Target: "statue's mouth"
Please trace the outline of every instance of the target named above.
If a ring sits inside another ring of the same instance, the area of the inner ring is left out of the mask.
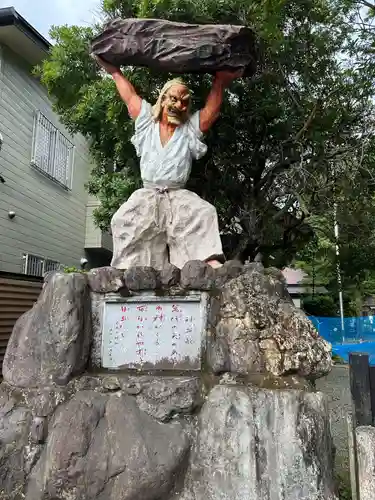
[[[183,115],[183,112],[177,109],[172,107],[168,107],[167,111],[168,115],[175,118],[179,118],[181,119]]]

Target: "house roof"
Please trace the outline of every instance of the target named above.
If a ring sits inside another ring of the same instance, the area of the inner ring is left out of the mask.
[[[39,64],[48,54],[52,44],[45,38],[16,11],[14,7],[7,7],[5,8],[0,8],[0,43],[5,44],[31,64],[34,65]]]
[[[287,285],[297,285],[302,284],[302,282],[309,276],[305,272],[299,269],[285,268],[284,268],[282,272],[287,283]]]
[[[299,269],[285,268],[281,271],[283,275],[286,280],[289,293],[293,296],[296,295],[309,295],[314,292],[318,294],[326,294],[329,292],[325,287],[318,284],[314,286],[314,291],[311,283],[305,279],[308,278],[308,274]]]

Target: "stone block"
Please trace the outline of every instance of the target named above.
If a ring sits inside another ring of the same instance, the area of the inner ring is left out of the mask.
[[[219,295],[220,307],[215,307],[214,329],[215,333],[207,346],[213,353],[208,352],[208,360],[214,373],[220,373],[226,366],[230,371],[238,373],[267,372],[275,376],[282,376],[292,373],[306,378],[315,379],[328,373],[332,367],[331,346],[321,337],[303,312],[298,309],[286,298],[282,297],[283,284],[274,277],[252,269],[251,272],[244,272],[228,281],[222,286]],[[225,354],[227,359],[222,358]]]
[[[216,272],[211,266],[201,261],[190,261],[182,268],[181,273],[181,285],[184,289],[191,290],[211,290],[215,285]]]
[[[88,281],[90,288],[92,292],[101,293],[112,293],[117,292],[124,287],[123,271],[116,269],[112,267],[103,267],[90,270],[87,274]]]
[[[79,273],[66,274],[62,273],[55,273],[50,278],[34,307],[19,318],[13,330],[7,349],[3,365],[3,376],[5,381],[14,386],[21,387],[32,387],[58,385],[66,385],[72,377],[84,371],[88,362],[92,331],[91,324],[91,307],[89,289],[86,276]]]
[[[166,289],[176,286],[178,286],[180,283],[181,272],[179,268],[178,268],[172,264],[169,264],[163,268],[159,273],[161,284],[163,288],[168,288]]]
[[[333,453],[327,405],[322,394],[299,391],[291,391],[263,390],[232,385],[219,385],[211,391],[199,415],[197,440],[193,446],[184,489],[176,498],[180,500],[195,500],[199,499],[216,500],[263,500],[268,499],[283,500],[337,500],[332,474],[333,464]]]
[[[137,292],[140,291],[147,291],[156,290],[161,288],[161,282],[159,272],[152,268],[148,267],[135,267],[130,269],[129,269],[124,272],[124,282],[126,286],[129,290]]]
[[[170,490],[183,465],[189,446],[189,440],[182,427],[178,422],[171,424],[161,424],[139,409],[134,398],[120,393],[105,395],[89,391],[80,393],[67,404],[59,409],[51,424],[50,436],[42,454],[32,473],[25,496],[25,500],[42,500],[46,499],[63,500],[90,500],[104,498],[122,500],[156,500],[165,496]]]
[[[358,469],[358,474],[359,496],[360,500],[374,500],[375,494],[375,428],[370,426],[366,427],[358,427],[355,432],[356,436],[356,445]]]

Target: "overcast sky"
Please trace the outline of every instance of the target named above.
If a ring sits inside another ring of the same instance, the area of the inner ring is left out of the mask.
[[[97,11],[101,0],[8,0],[0,0],[0,8],[7,7],[13,7],[35,28],[48,39],[49,28],[53,25],[59,25],[66,24],[71,25],[75,24],[80,25],[90,25]]]

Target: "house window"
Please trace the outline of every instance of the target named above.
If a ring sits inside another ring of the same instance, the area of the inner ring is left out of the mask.
[[[34,276],[42,277],[47,272],[57,270],[61,268],[61,264],[59,262],[47,259],[45,259],[42,257],[29,254],[25,254],[23,257],[22,273],[27,275]]]
[[[71,189],[73,164],[74,160],[74,145],[45,117],[42,113],[38,112],[35,118],[34,126],[32,156],[31,164],[41,172],[67,189]]]

